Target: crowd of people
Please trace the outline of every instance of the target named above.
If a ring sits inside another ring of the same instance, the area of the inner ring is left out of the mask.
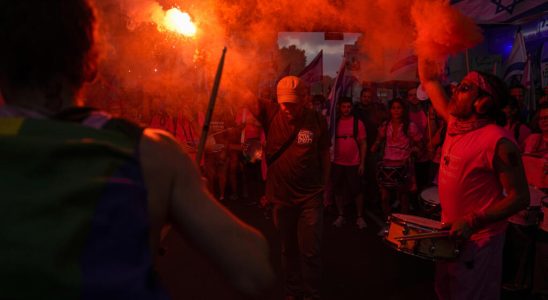
[[[321,250],[325,211],[334,211],[333,226],[339,228],[349,223],[362,231],[375,216],[385,222],[392,214],[416,215],[439,221],[450,237],[460,242],[460,255],[452,260],[437,260],[435,289],[439,299],[500,299],[501,285],[508,290],[527,289],[542,297],[548,296],[548,218],[542,219],[542,206],[546,207],[548,156],[548,101],[546,88],[534,112],[524,102],[525,89],[520,86],[509,88],[495,75],[471,71],[459,83],[445,87],[440,82],[439,66],[421,57],[418,64],[422,93],[413,88],[385,103],[379,100],[374,87],[363,85],[358,102],[344,95],[332,106],[320,95],[310,95],[310,89],[299,77],[287,76],[278,81],[275,94],[265,90],[251,103],[220,101],[210,125],[203,157],[196,157],[205,117],[200,103],[166,103],[154,98],[146,110],[129,109],[106,112],[78,106],[83,85],[94,78],[96,66],[94,9],[87,1],[0,1],[0,38],[7,43],[0,50],[0,90],[5,102],[0,108],[0,142],[2,222],[0,241],[5,246],[0,251],[2,298],[66,297],[164,299],[167,295],[153,279],[153,259],[161,245],[162,230],[167,223],[187,234],[198,247],[210,257],[241,291],[253,295],[261,294],[274,280],[265,237],[236,218],[222,204],[229,200],[267,207],[280,239],[286,299],[320,299]],[[38,49],[34,43],[37,27],[44,44]],[[423,192],[434,188],[437,199],[425,199]],[[385,236],[388,228],[382,227],[378,235]],[[29,281],[36,288],[23,290]],[[23,19],[35,25],[22,27]],[[329,125],[329,114],[337,115]],[[120,113],[125,119],[111,116]]]

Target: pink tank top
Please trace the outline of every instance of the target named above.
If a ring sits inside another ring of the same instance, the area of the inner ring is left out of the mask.
[[[442,222],[452,222],[474,212],[481,212],[504,198],[502,186],[494,169],[493,160],[497,144],[503,137],[515,143],[514,139],[509,132],[493,123],[467,133],[453,136],[447,135],[442,151],[439,174],[439,193],[442,210]],[[491,224],[475,233],[470,239],[474,240],[494,235],[504,232],[507,224],[506,220]]]

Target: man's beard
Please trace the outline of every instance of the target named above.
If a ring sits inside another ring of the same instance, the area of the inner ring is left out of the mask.
[[[451,99],[449,103],[449,114],[459,119],[464,120],[469,119],[474,113],[474,109],[473,107],[469,107],[467,108],[458,106],[456,101],[452,99]]]

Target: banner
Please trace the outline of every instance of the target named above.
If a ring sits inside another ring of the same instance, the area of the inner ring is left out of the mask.
[[[522,14],[530,11],[536,9],[545,4],[547,0],[486,0],[482,1],[474,0],[451,0],[450,3],[465,15],[470,17],[475,20],[476,23],[484,24],[506,22]]]
[[[318,54],[303,70],[298,77],[303,81],[310,85],[317,82],[321,82],[323,77],[323,49]]]
[[[528,112],[534,112],[536,109],[536,103],[535,96],[534,87],[532,79],[532,71],[531,58],[529,55],[524,69],[524,73],[521,80],[521,85],[522,85],[526,88],[525,103]]]
[[[332,87],[328,96],[328,100],[330,104],[330,110],[329,125],[331,137],[334,138],[335,134],[336,120],[337,116],[337,104],[340,97],[344,95],[345,91],[348,86],[348,82],[349,78],[346,74],[346,62],[347,61],[343,60],[340,67],[337,75],[335,79]]]
[[[515,36],[515,38],[510,55],[506,63],[504,78],[505,82],[510,82],[513,76],[518,76],[518,81],[521,81],[527,59],[527,54],[522,34],[519,30]]]

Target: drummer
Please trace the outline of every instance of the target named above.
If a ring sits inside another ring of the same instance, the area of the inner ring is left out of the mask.
[[[438,261],[436,267],[436,293],[440,299],[500,299],[502,264],[502,251],[507,223],[506,219],[529,205],[529,193],[519,150],[511,134],[495,123],[501,113],[501,109],[509,97],[505,84],[495,76],[474,71],[467,74],[457,88],[451,99],[448,98],[440,82],[440,66],[422,57],[419,60],[419,72],[422,83],[438,113],[448,122],[447,136],[442,151],[439,179],[440,200],[442,208],[442,220],[450,229],[450,236],[464,241],[459,258],[452,261]],[[503,189],[508,193],[503,196]]]

